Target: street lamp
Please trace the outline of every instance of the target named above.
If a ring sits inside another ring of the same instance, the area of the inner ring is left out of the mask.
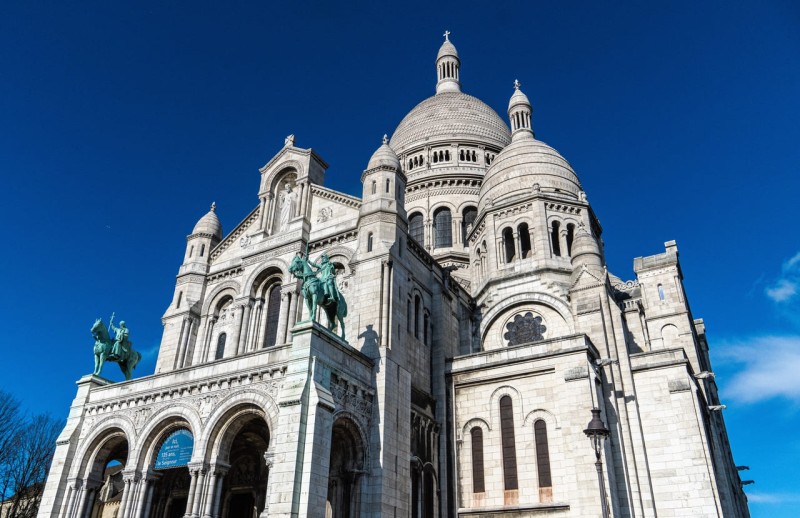
[[[609,431],[605,426],[600,416],[600,409],[592,408],[592,418],[584,432],[591,442],[595,453],[596,459],[595,465],[598,476],[601,499],[603,518],[608,518],[608,512],[601,458],[601,454],[604,440],[609,436]]]

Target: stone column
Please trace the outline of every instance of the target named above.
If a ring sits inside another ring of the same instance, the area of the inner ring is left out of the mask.
[[[248,351],[248,347],[247,347],[249,335],[250,321],[251,310],[253,304],[249,297],[243,304],[242,328],[240,336],[240,345],[237,350],[240,354]]]
[[[559,229],[559,239],[561,251],[561,257],[569,258],[569,251],[567,247],[567,232],[566,228],[562,228],[564,229]]]
[[[204,518],[210,518],[217,516],[216,509],[221,499],[221,491],[223,479],[228,470],[227,467],[217,466],[213,466],[210,470],[207,482],[207,487],[206,491],[207,495],[202,516]]]
[[[302,298],[297,289],[296,284],[294,284],[291,293],[291,301],[290,299],[287,327],[287,337],[284,343],[291,342],[292,340],[292,336],[290,331],[298,321],[298,301]]]
[[[495,252],[495,259],[498,270],[501,265],[505,264],[505,254],[504,239],[502,237],[498,237],[496,241]]]
[[[160,478],[160,474],[150,472],[145,475],[144,480],[145,489],[142,500],[143,502],[139,512],[135,518],[147,518],[150,514],[155,486],[156,481]]]
[[[276,336],[276,345],[286,343],[285,339],[287,328],[287,324],[289,316],[289,307],[291,300],[291,294],[289,290],[282,288],[280,298],[280,310]]]
[[[462,241],[461,224],[462,218],[458,216],[452,218],[453,234],[453,246],[459,245],[463,245]]]
[[[133,499],[133,494],[135,487],[134,483],[137,479],[137,474],[134,472],[123,472],[123,481],[124,485],[123,494],[118,513],[118,518],[126,518],[128,515],[128,509]]]
[[[232,329],[231,343],[226,345],[225,357],[238,355],[241,350],[239,342],[243,320],[244,309],[242,304],[236,303],[231,306],[236,312],[233,330]],[[228,354],[229,350],[232,354]]]
[[[261,315],[263,311],[263,300],[259,299],[254,302],[254,309],[251,313],[251,321],[249,334],[250,336],[248,342],[248,351],[252,351],[257,348],[256,343],[257,345],[261,332]]]
[[[265,497],[265,505],[263,510],[259,516],[259,518],[268,518],[269,514],[269,506],[272,481],[270,476],[274,462],[274,451],[271,447],[269,450],[264,453],[264,458],[267,469],[267,487]]]
[[[514,240],[516,257],[515,258],[516,261],[520,261],[523,257],[522,256],[521,241],[520,236],[518,231],[514,231],[512,235]]]
[[[188,493],[186,509],[184,516],[186,518],[191,518],[191,511],[193,507],[197,485],[198,475],[202,468],[202,464],[190,464],[188,468],[190,475],[190,485]]]
[[[200,515],[202,500],[205,490],[205,482],[208,470],[204,465],[197,470],[197,480],[195,487],[194,496],[191,509],[191,518],[198,518]],[[187,509],[188,511],[188,504]]]
[[[83,479],[74,479],[70,481],[68,490],[67,505],[65,504],[63,516],[70,518],[77,516],[77,506],[79,505],[82,492],[83,483]]]
[[[530,244],[531,246],[531,255],[532,255],[537,251],[537,247],[535,233],[534,229],[531,225],[528,228]]]
[[[87,496],[80,514],[78,515],[82,518],[90,518],[96,499],[96,497],[101,486],[99,482],[95,482],[93,483],[87,483]]]

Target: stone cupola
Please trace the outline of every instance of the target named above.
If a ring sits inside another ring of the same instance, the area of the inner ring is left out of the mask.
[[[445,40],[439,50],[436,62],[438,79],[436,89],[436,93],[455,92],[461,92],[460,79],[460,60],[456,48],[449,40],[450,31],[444,31]]]
[[[197,263],[208,264],[211,250],[222,240],[223,234],[222,225],[216,213],[216,204],[212,202],[209,212],[199,219],[193,229],[191,234],[187,237],[187,244],[184,264],[191,263]]]

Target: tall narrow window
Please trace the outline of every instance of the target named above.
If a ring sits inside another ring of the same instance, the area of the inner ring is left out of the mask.
[[[390,179],[386,179],[385,184],[385,191],[387,194],[390,193]]]
[[[506,395],[501,398],[499,403],[500,407],[501,432],[502,446],[502,452],[504,479],[504,487],[505,491],[518,489],[517,466],[516,460],[514,428],[513,409],[511,397]]]
[[[409,233],[411,238],[424,247],[424,236],[423,215],[418,212],[413,214],[409,218]]]
[[[423,328],[423,343],[427,345],[429,345],[429,316],[427,312],[424,313]]]
[[[471,431],[472,465],[473,493],[481,493],[485,491],[484,470],[483,439],[482,429],[479,427],[474,427]]]
[[[412,304],[410,298],[407,302],[407,332],[411,333],[412,329],[413,319],[412,308]]]
[[[276,344],[278,338],[283,341],[284,337],[277,337],[278,321],[280,317],[281,291],[280,284],[276,284],[270,291],[267,300],[267,305],[265,337],[264,347],[272,346]]]
[[[437,248],[448,247],[452,246],[452,220],[450,210],[446,208],[439,208],[434,214],[434,224],[435,232],[434,247]]]
[[[537,469],[539,482],[539,496],[541,502],[552,502],[552,484],[548,440],[545,420],[539,419],[534,424]]]
[[[200,253],[200,257],[203,257],[204,255],[205,247],[204,243],[201,247]]]
[[[377,184],[377,182],[373,180],[371,186],[371,194],[376,194]]]
[[[504,250],[505,254],[505,263],[510,263],[514,260],[515,254],[515,244],[513,236],[513,231],[508,227],[503,230],[502,235]]]
[[[193,256],[194,246],[193,244],[190,248],[189,255],[190,259]]]
[[[215,360],[218,360],[224,357],[224,353],[226,341],[226,333],[221,333],[218,338],[216,350],[215,355]]]
[[[180,308],[182,300],[182,292],[183,291],[179,292],[176,304],[176,308]]]
[[[554,221],[552,224],[551,238],[553,254],[555,256],[561,256],[561,249],[560,245],[559,236],[560,225],[558,221]]]
[[[373,250],[373,233],[369,232],[371,233],[368,233],[367,242],[367,251],[370,252]]]
[[[661,301],[663,301],[665,300],[665,292],[662,284],[658,284],[658,288],[657,286],[659,299]]]
[[[572,245],[574,238],[574,234],[575,224],[567,224],[567,234],[566,238],[567,250],[567,256],[571,256]]]
[[[415,338],[419,338],[420,316],[420,297],[415,295],[414,318],[414,334]]]
[[[527,258],[531,256],[531,243],[529,229],[528,225],[525,223],[521,223],[518,228],[518,234],[520,242],[520,246],[522,258]]]
[[[474,223],[477,216],[477,209],[474,207],[468,207],[463,210],[462,216],[462,223],[461,227],[462,237],[462,242],[466,247],[467,243],[467,234],[469,229]]]

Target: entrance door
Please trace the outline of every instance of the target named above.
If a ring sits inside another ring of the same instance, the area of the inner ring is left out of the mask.
[[[248,492],[246,493],[240,493],[231,495],[229,503],[227,518],[250,518],[254,516],[254,499],[252,494]]]
[[[181,497],[179,498],[174,498],[172,501],[170,506],[168,518],[181,518],[185,515],[187,502],[187,497]]]

